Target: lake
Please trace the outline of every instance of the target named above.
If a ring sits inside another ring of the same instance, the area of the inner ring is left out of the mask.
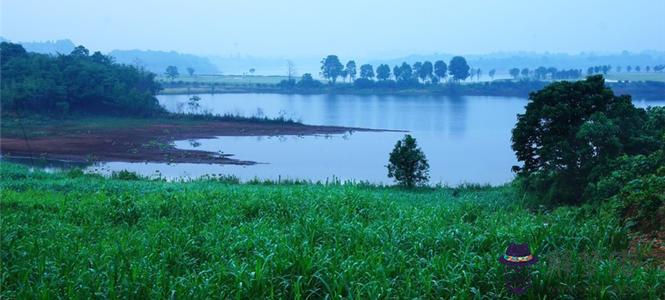
[[[510,181],[514,177],[509,168],[518,163],[510,146],[511,131],[516,121],[516,114],[522,113],[527,102],[526,98],[471,96],[378,96],[322,95],[248,94],[218,94],[214,95],[199,95],[201,108],[212,113],[275,117],[283,116],[314,125],[332,125],[381,129],[406,130],[415,137],[428,158],[430,166],[430,182],[454,185],[466,182],[500,184]],[[404,133],[394,132],[354,132],[349,134],[336,135],[261,137],[221,137],[212,139],[177,141],[176,147],[186,149],[197,149],[234,154],[236,159],[256,161],[261,164],[247,166],[200,164],[170,164],[113,162],[94,165],[87,170],[102,172],[125,169],[147,175],[160,174],[168,178],[185,177],[196,177],[207,174],[233,175],[245,180],[254,178],[267,179],[306,179],[316,181],[337,179],[389,184],[393,182],[387,175],[388,154]],[[188,95],[159,95],[159,102],[170,111],[188,111]],[[665,100],[660,101],[633,101],[639,107],[665,105]]]

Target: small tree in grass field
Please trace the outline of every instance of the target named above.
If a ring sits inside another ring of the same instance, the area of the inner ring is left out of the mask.
[[[397,142],[393,150],[390,154],[388,167],[388,176],[395,179],[399,184],[408,188],[411,188],[418,185],[426,184],[429,178],[429,165],[424,153],[417,145],[416,141],[412,136],[407,134],[403,139]]]

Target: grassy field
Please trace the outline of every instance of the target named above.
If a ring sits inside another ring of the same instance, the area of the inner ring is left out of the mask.
[[[540,260],[533,268],[533,286],[525,298],[656,299],[665,293],[665,272],[646,256],[644,244],[628,254],[630,235],[616,220],[610,206],[573,208],[564,207],[551,211],[531,212],[518,203],[519,196],[511,186],[442,188],[405,191],[394,188],[332,184],[238,183],[233,180],[210,179],[187,182],[109,179],[74,171],[52,174],[33,172],[17,165],[2,163],[0,167],[1,249],[0,297],[5,299],[24,298],[82,298],[185,299],[218,298],[226,299],[287,298],[299,299],[338,298],[510,298],[503,285],[502,266],[496,260],[511,241],[528,243]]]

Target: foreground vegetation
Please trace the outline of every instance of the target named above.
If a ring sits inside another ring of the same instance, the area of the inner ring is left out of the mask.
[[[479,297],[506,298],[510,296],[503,286],[502,267],[496,260],[510,242],[527,242],[541,261],[533,267],[533,285],[527,298],[562,297],[613,299],[656,299],[665,292],[665,273],[649,255],[650,244],[634,244],[630,252],[631,235],[615,216],[613,203],[600,206],[561,207],[552,211],[527,209],[520,201],[521,195],[512,186],[490,187],[427,188],[412,191],[355,184],[282,184],[258,183],[238,184],[234,179],[213,177],[191,182],[170,182],[142,179],[121,174],[112,179],[75,171],[50,174],[3,162],[0,166],[1,250],[0,297],[5,298],[108,298],[325,298],[390,298]]]

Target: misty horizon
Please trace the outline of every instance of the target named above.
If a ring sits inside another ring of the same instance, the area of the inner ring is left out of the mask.
[[[69,39],[94,51],[131,50],[173,51],[204,56],[286,58],[320,57],[331,54],[360,59],[384,59],[415,55],[445,54],[468,55],[507,54],[600,54],[628,52],[665,51],[665,39],[661,38],[665,22],[660,16],[665,7],[662,1],[644,0],[630,3],[597,1],[534,4],[528,1],[519,1],[506,5],[496,2],[446,3],[427,1],[406,4],[395,3],[376,9],[376,3],[357,3],[341,1],[332,3],[313,3],[298,1],[283,3],[214,3],[114,2],[110,5],[77,1],[62,1],[51,3],[20,1],[2,3],[2,36],[8,40],[24,42]],[[603,7],[603,14],[592,13],[599,6]],[[470,18],[478,21],[467,23]]]

